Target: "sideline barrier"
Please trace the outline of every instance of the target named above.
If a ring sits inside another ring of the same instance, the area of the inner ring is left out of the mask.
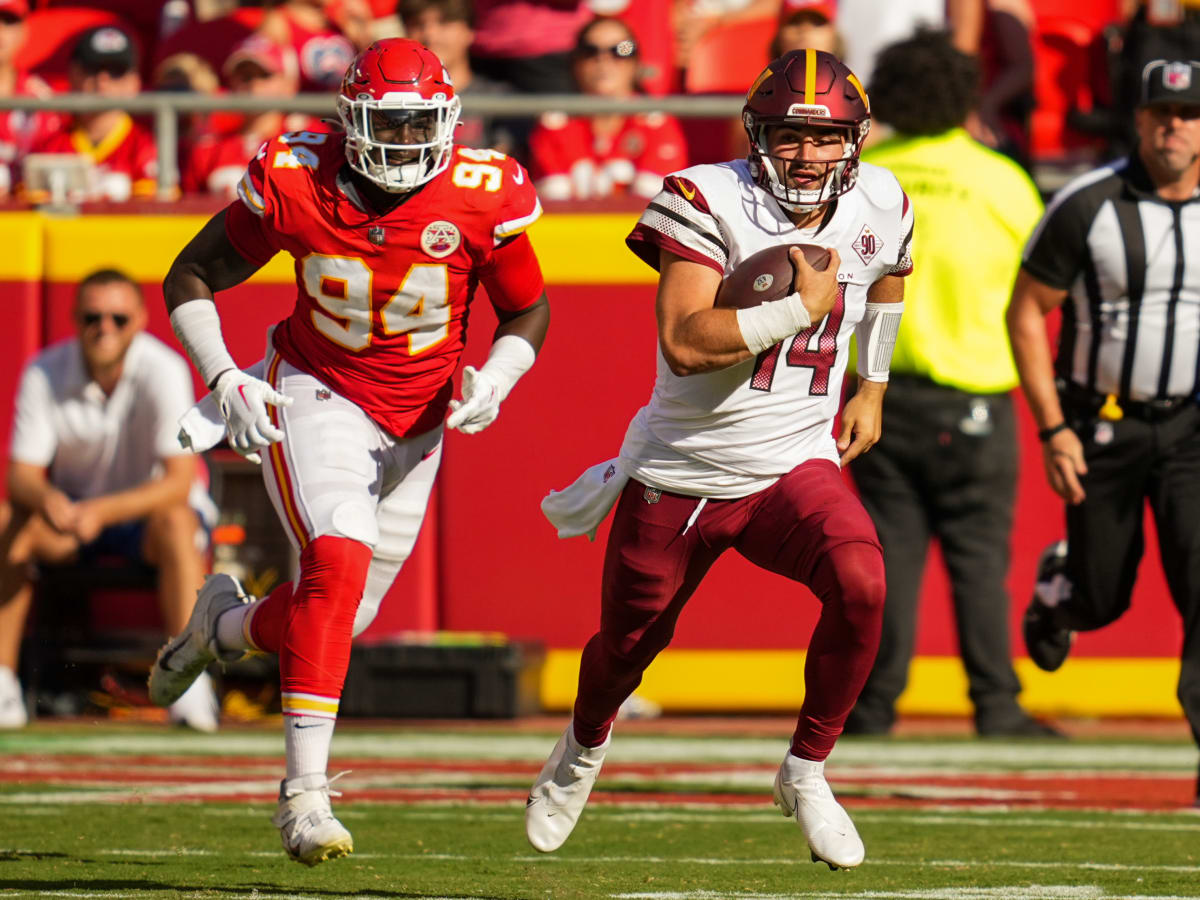
[[[650,395],[655,358],[654,273],[624,248],[623,238],[637,216],[634,212],[551,213],[530,232],[544,267],[553,309],[550,335],[538,363],[507,402],[497,423],[478,436],[447,435],[441,478],[417,550],[389,598],[370,637],[426,628],[494,632],[543,641],[550,649],[542,676],[541,701],[549,709],[567,709],[573,697],[579,652],[598,622],[598,596],[606,526],[595,541],[558,541],[537,506],[546,491],[568,485],[586,466],[617,453],[629,418]],[[805,590],[727,553],[689,603],[672,646],[650,669],[641,692],[674,711],[796,709],[802,698],[803,647],[817,618],[817,601]],[[0,213],[0,238],[8,249],[1,271],[8,323],[0,389],[8,422],[19,368],[42,343],[71,333],[70,306],[76,280],[102,265],[123,268],[145,286],[152,332],[176,347],[162,302],[160,282],[175,254],[205,221],[205,215],[95,215],[59,219],[35,213]],[[1050,677],[1018,659],[1028,707],[1038,713],[1093,715],[1180,715],[1174,694],[1181,629],[1163,584],[1152,528],[1147,535],[1147,560],[1132,608],[1117,626],[1080,637],[1064,670]],[[902,712],[957,715],[968,710],[946,582],[938,564],[927,572],[912,683],[901,701]],[[1010,580],[1014,652],[1021,653],[1019,623],[1042,546],[1061,535],[1062,507],[1045,484],[1033,424],[1021,403],[1022,460]],[[261,356],[264,328],[290,311],[294,291],[291,259],[280,255],[251,280],[219,297],[227,341],[237,362],[246,364]],[[478,365],[485,357],[496,319],[483,301],[475,305],[465,361]]]

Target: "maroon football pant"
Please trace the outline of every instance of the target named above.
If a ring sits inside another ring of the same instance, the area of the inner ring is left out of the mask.
[[[644,484],[631,479],[618,502],[604,563],[600,630],[584,648],[573,718],[575,738],[584,746],[597,746],[606,738],[621,703],[636,689],[648,664],[669,644],[681,610],[715,560],[730,547],[758,566],[807,585],[822,603],[822,610],[808,647],[805,669],[805,696],[792,742],[792,753],[808,760],[826,759],[867,677],[878,648],[885,591],[882,555],[873,524],[833,463],[817,459],[795,468],[767,490],[735,500],[709,500],[692,526],[686,527],[700,500],[695,497],[648,490]]]

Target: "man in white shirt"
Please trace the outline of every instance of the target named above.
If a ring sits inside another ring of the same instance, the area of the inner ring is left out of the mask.
[[[27,718],[15,672],[22,633],[32,598],[30,564],[86,563],[97,555],[119,555],[157,568],[160,606],[166,631],[176,634],[187,621],[205,570],[197,542],[199,519],[190,502],[197,471],[196,458],[177,444],[178,421],[195,396],[185,360],[158,340],[142,332],[148,317],[139,286],[117,270],[101,270],[86,277],[78,287],[74,312],[78,335],[45,348],[24,370],[17,396],[8,475],[8,500],[0,508],[0,727],[22,727]],[[202,730],[216,729],[216,702],[210,681],[203,680],[171,708],[172,719]],[[202,492],[191,499],[207,502]]]

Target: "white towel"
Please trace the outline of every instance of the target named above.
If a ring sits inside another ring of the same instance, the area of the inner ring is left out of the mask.
[[[585,535],[594,541],[596,530],[615,504],[629,478],[621,468],[618,459],[614,458],[590,467],[571,485],[560,491],[552,491],[541,501],[541,509],[548,520],[556,527],[558,538],[564,538]]]
[[[221,414],[214,394],[210,392],[186,412],[179,420],[180,430],[178,436],[179,443],[185,449],[195,453],[201,453],[220,443],[226,437],[226,424]],[[262,379],[265,372],[265,360],[260,360],[243,371],[252,377]]]

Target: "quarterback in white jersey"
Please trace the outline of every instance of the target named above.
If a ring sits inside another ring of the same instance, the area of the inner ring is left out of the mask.
[[[871,520],[842,478],[840,468],[880,438],[882,402],[910,259],[913,215],[897,182],[887,171],[859,164],[859,154],[869,127],[868,97],[853,73],[831,54],[803,49],[771,62],[749,89],[743,117],[751,148],[748,160],[695,167],[668,177],[628,239],[631,249],[660,272],[656,309],[659,337],[658,370],[653,396],[630,425],[619,459],[593,468],[566,491],[551,494],[542,506],[562,535],[587,532],[617,503],[604,563],[600,628],[584,648],[573,718],[532,787],[526,810],[526,834],[537,850],[553,851],[567,839],[580,815],[608,750],[612,721],[654,657],[668,645],[683,607],[717,557],[731,548],[755,564],[808,586],[823,604],[805,664],[805,698],[789,748],[774,784],[775,803],[800,825],[813,858],[834,868],[857,866],[865,857],[863,842],[824,779],[823,766],[869,673],[879,642],[885,587],[881,550]],[[797,249],[790,251],[796,274],[791,295],[742,310],[713,306],[723,276],[764,247],[816,243],[831,252],[827,268],[817,272]],[[859,390],[843,409],[837,440],[832,435],[851,332],[859,341]]]
[[[726,275],[756,252],[777,244],[815,243],[838,250],[837,297],[827,318],[753,357],[728,367],[688,375],[675,374],[660,347],[653,398],[632,420],[620,455],[623,467],[631,476],[663,488],[704,497],[738,497],[764,489],[798,465],[813,458],[840,462],[830,425],[837,412],[851,336],[865,315],[870,288],[886,275],[906,275],[912,268],[909,248],[913,225],[912,209],[894,176],[886,170],[860,162],[856,186],[830,205],[828,213],[806,227],[798,227],[766,188],[757,183],[746,160],[693,167],[666,178],[662,191],[651,201],[627,242],[636,254],[657,269],[662,250]]]

